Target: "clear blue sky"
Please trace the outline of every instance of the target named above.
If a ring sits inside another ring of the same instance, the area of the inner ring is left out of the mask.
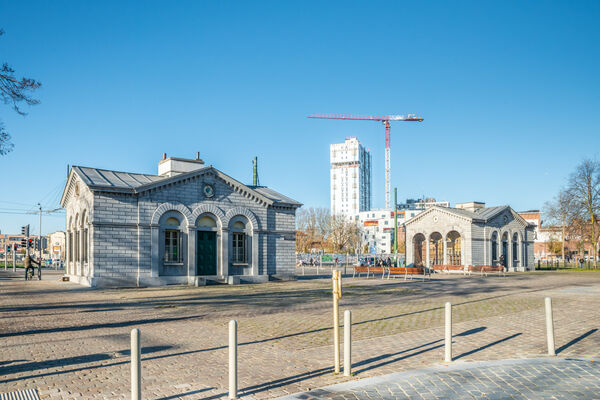
[[[155,174],[161,154],[192,158],[198,150],[204,160],[244,183],[251,181],[251,158],[259,156],[261,182],[310,206],[329,207],[329,144],[354,135],[373,151],[374,206],[384,206],[384,128],[375,122],[310,120],[305,117],[311,113],[416,114],[425,117],[424,123],[395,123],[392,128],[392,186],[398,187],[400,199],[425,195],[454,202],[477,200],[492,205],[509,204],[518,210],[539,208],[556,193],[580,158],[597,156],[600,143],[600,50],[600,1],[435,2],[183,1],[122,2],[118,1],[0,1],[0,26],[7,32],[0,40],[0,61],[8,61],[20,74],[41,80],[40,105],[28,108],[29,116],[19,117],[7,106],[0,105],[0,115],[15,144],[15,151],[0,159],[0,212],[19,212],[33,208],[40,200],[46,208],[58,207],[68,164]],[[16,233],[25,222],[37,233],[37,216],[0,213],[0,230],[4,233]],[[44,232],[65,228],[63,216],[45,217]]]

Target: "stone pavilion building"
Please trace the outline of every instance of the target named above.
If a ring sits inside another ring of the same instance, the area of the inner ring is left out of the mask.
[[[458,203],[455,208],[433,206],[405,223],[406,235],[407,265],[411,266],[460,265],[499,265],[501,254],[504,259],[504,265],[511,271],[522,271],[534,269],[534,251],[535,225],[529,223],[509,206],[487,207],[481,202]]]
[[[89,286],[153,286],[171,284],[203,285],[208,280],[231,282],[265,282],[270,278],[286,279],[295,275],[295,212],[302,204],[267,187],[245,185],[199,159],[166,158],[164,154],[156,175],[123,172],[76,166],[71,168],[60,204],[66,209],[66,274],[72,281]]]

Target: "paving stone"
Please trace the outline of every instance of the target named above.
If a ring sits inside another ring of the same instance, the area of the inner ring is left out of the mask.
[[[443,305],[446,300],[453,303],[454,356],[458,359],[446,369],[476,361],[539,356],[546,352],[543,300],[546,295],[553,298],[557,348],[561,357],[600,354],[600,335],[597,323],[600,319],[600,273],[535,273],[483,278],[456,276],[436,276],[429,282],[369,279],[345,279],[341,309],[353,309],[353,358],[355,375],[349,378],[332,374],[332,343],[330,278],[259,285],[149,288],[145,289],[91,290],[56,279],[27,282],[0,272],[0,393],[35,387],[47,398],[127,399],[129,389],[129,331],[136,326],[142,330],[144,399],[219,398],[227,395],[227,324],[230,319],[238,319],[240,391],[245,398],[271,398],[340,382],[439,365],[443,357]],[[577,374],[581,381],[587,376],[593,389],[598,390],[595,372],[575,364],[564,370],[541,364],[528,368],[490,370],[486,375],[448,374],[442,382],[420,377],[414,383],[428,385],[427,391],[411,386],[396,386],[399,398],[440,397],[440,391],[459,383],[476,393],[495,390],[497,380],[507,381],[527,377],[527,386],[515,388],[530,394],[539,389],[534,383],[548,374]],[[370,396],[390,393],[376,390]],[[358,398],[351,393],[343,398]]]

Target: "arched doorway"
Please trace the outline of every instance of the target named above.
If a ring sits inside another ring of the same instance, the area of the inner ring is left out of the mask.
[[[506,268],[508,264],[508,233],[504,232],[502,236],[502,265]]]
[[[430,265],[439,265],[443,264],[443,239],[442,235],[438,232],[433,232],[430,236],[429,245],[429,249]]]
[[[512,263],[512,267],[516,269],[519,265],[519,240],[518,233],[514,233],[512,239],[512,259],[513,257]]]
[[[196,258],[196,275],[205,276],[217,275],[217,235],[218,227],[215,216],[208,214],[204,214],[199,217],[196,224],[197,225]]]
[[[447,260],[448,264],[453,265],[462,265],[461,242],[461,235],[456,231],[450,231],[447,235],[446,240],[447,256]]]
[[[491,264],[495,266],[498,262],[498,236],[497,232],[493,232],[491,238]]]
[[[422,266],[424,265],[426,250],[425,248],[426,244],[426,240],[424,234],[418,233],[413,238],[413,264],[416,266]]]

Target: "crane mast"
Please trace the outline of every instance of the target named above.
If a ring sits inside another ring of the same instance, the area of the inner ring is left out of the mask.
[[[361,115],[339,114],[315,114],[308,116],[308,118],[329,119],[362,120],[381,121],[385,128],[385,189],[386,193],[385,197],[386,205],[386,209],[391,209],[391,121],[403,121],[422,122],[423,118],[410,114],[406,116],[398,115]]]

